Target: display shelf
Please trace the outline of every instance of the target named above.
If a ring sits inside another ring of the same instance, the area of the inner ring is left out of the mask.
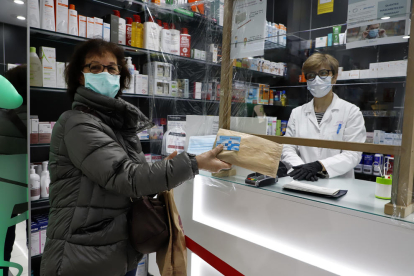
[[[240,67],[236,67],[234,66],[233,68],[236,73],[245,74],[251,74],[252,77],[269,77],[275,79],[277,78],[280,79],[284,78],[284,76],[275,75],[271,73],[269,73],[253,70],[246,68]]]
[[[31,207],[30,206],[31,210],[36,210],[49,208],[50,206],[49,198],[42,198],[40,199],[35,201],[31,201],[30,203]]]
[[[375,196],[376,182],[355,179],[341,178],[320,179],[316,182],[299,181],[303,183],[329,188],[348,190],[348,192],[345,196],[335,199],[321,197],[294,192],[283,189],[283,185],[290,183],[294,178],[288,177],[279,178],[278,183],[268,186],[257,188],[244,182],[246,176],[236,176],[220,178],[214,177],[209,173],[204,171],[200,171],[200,177],[210,177],[215,184],[216,187],[220,187],[223,189],[229,189],[228,185],[233,185],[233,189],[238,189],[235,185],[239,185],[268,192],[270,196],[275,193],[289,196],[306,201],[311,201],[351,210],[387,218],[392,218],[384,213],[384,205],[390,201],[378,199]],[[404,219],[393,218],[406,222],[414,223],[414,216],[412,215]]]
[[[72,45],[76,45],[77,43],[89,40],[90,39],[82,37],[66,34],[60,33],[52,31],[35,28],[31,27],[30,32],[31,38],[45,40]],[[160,51],[156,51],[140,48],[122,45],[118,45],[123,48],[125,53],[132,55],[158,55],[175,61],[196,63],[205,65],[216,66],[218,67],[221,66],[219,63],[215,63],[191,58],[183,57],[178,55],[168,54]]]
[[[390,84],[402,84],[406,83],[406,77],[389,77],[389,78],[367,79],[362,79],[342,80],[338,80],[336,81],[340,83],[337,83],[332,86],[348,86],[369,85]],[[270,87],[270,89],[291,88],[307,88],[307,84],[305,84],[295,83],[291,85],[275,86]]]
[[[30,144],[30,147],[33,148],[39,148],[50,147],[50,144]]]

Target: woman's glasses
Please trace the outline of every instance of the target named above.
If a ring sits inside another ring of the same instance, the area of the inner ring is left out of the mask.
[[[119,75],[121,71],[122,66],[113,64],[109,65],[106,66],[99,63],[96,63],[95,62],[88,64],[84,65],[84,68],[87,67],[89,68],[91,73],[96,74],[102,73],[105,69],[106,68],[109,74],[114,75]]]
[[[321,70],[317,73],[312,72],[310,73],[306,73],[305,76],[306,80],[312,81],[318,76],[322,79],[326,79],[330,74],[330,72],[335,72],[332,70],[328,70],[324,69],[322,70]]]

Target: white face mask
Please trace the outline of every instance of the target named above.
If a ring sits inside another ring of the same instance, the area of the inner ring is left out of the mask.
[[[307,84],[307,88],[313,96],[317,98],[321,98],[325,96],[331,91],[332,87],[332,77],[330,76],[324,79],[321,79],[318,75],[314,80],[310,81],[308,79]]]

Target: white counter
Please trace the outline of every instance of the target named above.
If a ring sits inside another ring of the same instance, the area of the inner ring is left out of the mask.
[[[338,200],[322,198],[293,193],[282,189],[282,184],[290,182],[289,178],[280,179],[276,185],[260,189],[243,184],[245,177],[233,177],[225,179],[217,179],[207,176],[203,174],[175,189],[176,203],[183,222],[185,234],[227,263],[245,275],[312,276],[337,275],[412,276],[414,269],[412,258],[414,254],[414,225],[408,222],[391,219],[383,213],[383,207],[386,201],[374,198],[375,184],[367,181],[337,179],[321,180],[314,184],[344,189],[348,189],[348,194]],[[192,276],[211,276],[220,275],[189,253],[189,270]],[[154,267],[149,271],[157,275]]]

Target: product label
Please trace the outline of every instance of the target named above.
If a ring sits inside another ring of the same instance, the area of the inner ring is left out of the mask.
[[[126,40],[127,46],[132,46],[132,41],[131,43],[132,37],[132,25],[128,24],[126,26]]]
[[[222,145],[224,146],[224,150],[231,151],[239,151],[240,147],[241,139],[241,137],[233,136],[219,136],[216,144],[218,145]]]
[[[186,35],[181,35],[180,46],[180,55],[185,57],[189,57],[191,56],[190,49],[190,40],[188,36]]]
[[[179,153],[183,152],[186,140],[186,133],[170,132],[167,137],[167,146],[166,150],[167,154],[171,154],[175,151],[177,151]]]

